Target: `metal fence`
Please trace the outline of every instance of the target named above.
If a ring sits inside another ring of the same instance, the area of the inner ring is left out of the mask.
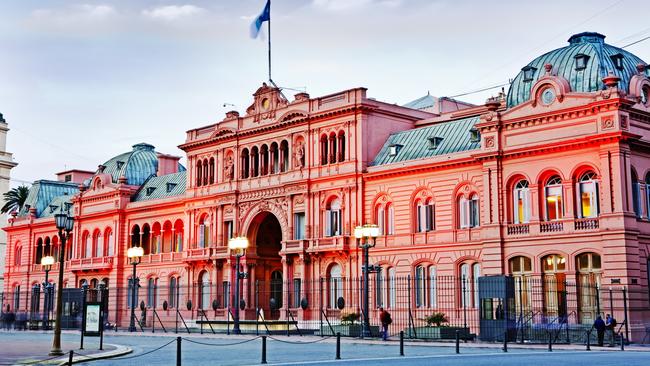
[[[383,307],[391,314],[390,337],[404,331],[406,337],[438,340],[453,339],[458,331],[463,339],[501,341],[507,336],[509,341],[569,343],[583,342],[597,315],[612,314],[618,321],[617,329],[629,338],[629,315],[634,312],[650,316],[648,288],[600,287],[596,279],[573,282],[546,277],[501,277],[511,285],[505,287],[499,282],[451,276],[382,277],[373,275],[368,283],[369,309],[363,307],[365,292],[363,278],[325,278],[308,281],[252,281],[245,279],[241,281],[240,326],[242,333],[261,334],[296,334],[362,336],[363,317],[367,314],[371,335],[377,337],[380,331],[379,308]],[[211,283],[183,286],[176,282],[159,284],[155,281],[144,281],[136,286],[136,297],[132,296],[132,286],[107,289],[106,327],[111,328],[128,328],[132,307],[137,330],[152,332],[229,332],[233,329],[234,289],[229,282]],[[21,329],[35,329],[51,326],[54,318],[55,290],[36,286],[28,291],[0,294],[4,320],[14,318],[12,326]],[[84,289],[64,289],[63,327],[79,328]],[[97,296],[98,289],[87,289],[87,296]]]

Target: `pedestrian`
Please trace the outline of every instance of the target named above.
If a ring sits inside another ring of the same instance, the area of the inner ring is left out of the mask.
[[[615,328],[617,324],[617,322],[615,318],[609,314],[607,314],[606,317],[605,321],[605,325],[610,337],[610,347],[613,347],[615,344]]]
[[[382,337],[383,340],[386,341],[388,337],[388,328],[392,321],[391,314],[382,307],[380,307],[380,320],[382,327],[381,333]]]
[[[605,323],[600,315],[599,314],[594,322],[593,327],[596,331],[597,332],[598,346],[602,347],[604,344],[604,336],[606,328],[606,324]]]
[[[12,311],[11,311],[9,306],[7,306],[7,311],[5,316],[6,321],[5,324],[6,328],[8,331],[14,327],[15,317],[15,313]]]

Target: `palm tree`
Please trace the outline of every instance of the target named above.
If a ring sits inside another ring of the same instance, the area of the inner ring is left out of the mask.
[[[20,186],[12,189],[6,193],[4,193],[4,200],[5,204],[0,210],[1,213],[6,213],[11,212],[15,210],[20,211],[24,205],[28,196],[29,191],[29,187],[25,185]]]

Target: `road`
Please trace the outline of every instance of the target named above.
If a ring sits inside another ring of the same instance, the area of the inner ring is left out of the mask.
[[[508,353],[503,353],[497,348],[486,348],[464,347],[461,343],[461,354],[457,355],[453,347],[417,346],[407,346],[405,350],[406,356],[400,357],[397,342],[361,344],[356,340],[342,338],[341,352],[342,360],[335,360],[335,339],[327,339],[313,343],[289,343],[285,342],[306,342],[307,339],[296,337],[267,339],[267,360],[269,364],[296,365],[411,365],[508,366],[558,364],[581,366],[607,366],[625,364],[625,366],[650,366],[650,352],[618,351],[611,350],[606,352],[566,351],[557,350],[550,352],[540,349],[535,350],[510,348]],[[219,338],[220,339],[193,336],[182,339],[182,365],[259,365],[261,360],[261,339],[250,340],[250,336]],[[132,354],[116,359],[94,361],[80,364],[90,366],[119,365],[144,365],[148,366],[167,365],[175,365],[176,355],[176,338],[146,335],[132,336],[107,334],[104,342],[126,345],[135,350]],[[39,333],[23,333],[18,336],[0,332],[0,356],[21,338],[28,337],[33,342],[46,342],[51,338],[51,334]],[[97,338],[86,338],[86,351],[97,346]],[[72,344],[78,339],[78,335],[64,334],[65,344]],[[156,349],[170,342],[170,344],[156,351]]]

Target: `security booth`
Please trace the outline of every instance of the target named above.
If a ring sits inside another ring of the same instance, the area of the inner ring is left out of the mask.
[[[478,286],[480,310],[480,326],[479,339],[483,341],[497,341],[502,342],[506,333],[509,341],[516,341],[516,325],[515,292],[514,277],[499,275],[497,276],[484,276],[479,278],[478,282]]]

